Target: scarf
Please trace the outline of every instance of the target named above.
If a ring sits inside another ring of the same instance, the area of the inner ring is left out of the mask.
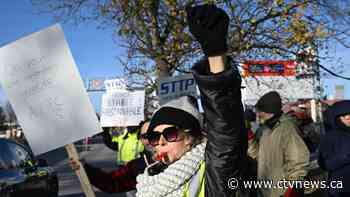
[[[273,117],[267,120],[266,121],[264,124],[265,125],[271,129],[272,131],[274,127],[280,120],[281,114],[275,114]]]
[[[184,154],[181,158],[170,165],[162,172],[158,174],[153,176],[149,175],[148,170],[152,165],[146,168],[145,172],[137,177],[137,183],[136,187],[137,191],[136,197],[182,197],[184,192],[185,185],[199,169],[201,161],[205,160],[204,159],[204,154],[205,150],[206,142],[202,142],[191,149],[191,150]]]

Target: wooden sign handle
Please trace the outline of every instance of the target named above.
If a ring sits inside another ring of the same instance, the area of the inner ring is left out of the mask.
[[[74,144],[66,144],[65,147],[68,154],[69,158],[73,158],[74,160],[78,161],[81,167],[80,166],[79,170],[75,170],[75,172],[78,177],[81,184],[82,189],[85,194],[86,197],[95,197],[95,194],[93,190],[87,175],[85,170],[79,161],[79,156]]]

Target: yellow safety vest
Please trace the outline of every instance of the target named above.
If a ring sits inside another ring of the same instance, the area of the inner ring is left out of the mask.
[[[205,197],[205,164],[204,160],[202,161],[201,162],[200,167],[199,169],[193,177],[187,182],[185,186],[184,193],[183,197]]]
[[[127,162],[135,159],[139,157],[140,157],[140,153],[144,151],[144,146],[141,141],[141,140],[138,139],[138,132],[130,133],[126,132],[120,136],[116,136],[112,138],[112,141],[118,143],[118,147],[117,158],[116,160],[118,165],[122,165]]]

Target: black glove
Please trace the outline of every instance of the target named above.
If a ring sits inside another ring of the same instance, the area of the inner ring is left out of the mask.
[[[229,18],[225,11],[219,8],[214,5],[201,5],[203,6],[189,7],[186,8],[187,16],[187,20],[189,24],[189,29],[192,34],[201,45],[203,52],[208,56],[221,55],[227,51],[227,45],[226,40],[229,22]]]

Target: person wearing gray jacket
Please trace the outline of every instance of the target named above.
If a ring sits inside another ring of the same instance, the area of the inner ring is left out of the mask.
[[[262,135],[258,143],[252,143],[250,149],[254,149],[257,155],[253,156],[257,159],[258,165],[258,180],[272,181],[276,188],[261,188],[261,194],[265,197],[298,196],[303,196],[303,188],[292,187],[292,182],[288,183],[282,183],[285,181],[303,181],[307,174],[307,168],[309,164],[309,160],[310,154],[304,142],[298,133],[298,128],[292,118],[282,113],[282,103],[280,95],[277,92],[273,91],[267,93],[260,98],[255,106],[257,113],[257,117],[262,126]],[[278,187],[278,181],[282,181]]]

